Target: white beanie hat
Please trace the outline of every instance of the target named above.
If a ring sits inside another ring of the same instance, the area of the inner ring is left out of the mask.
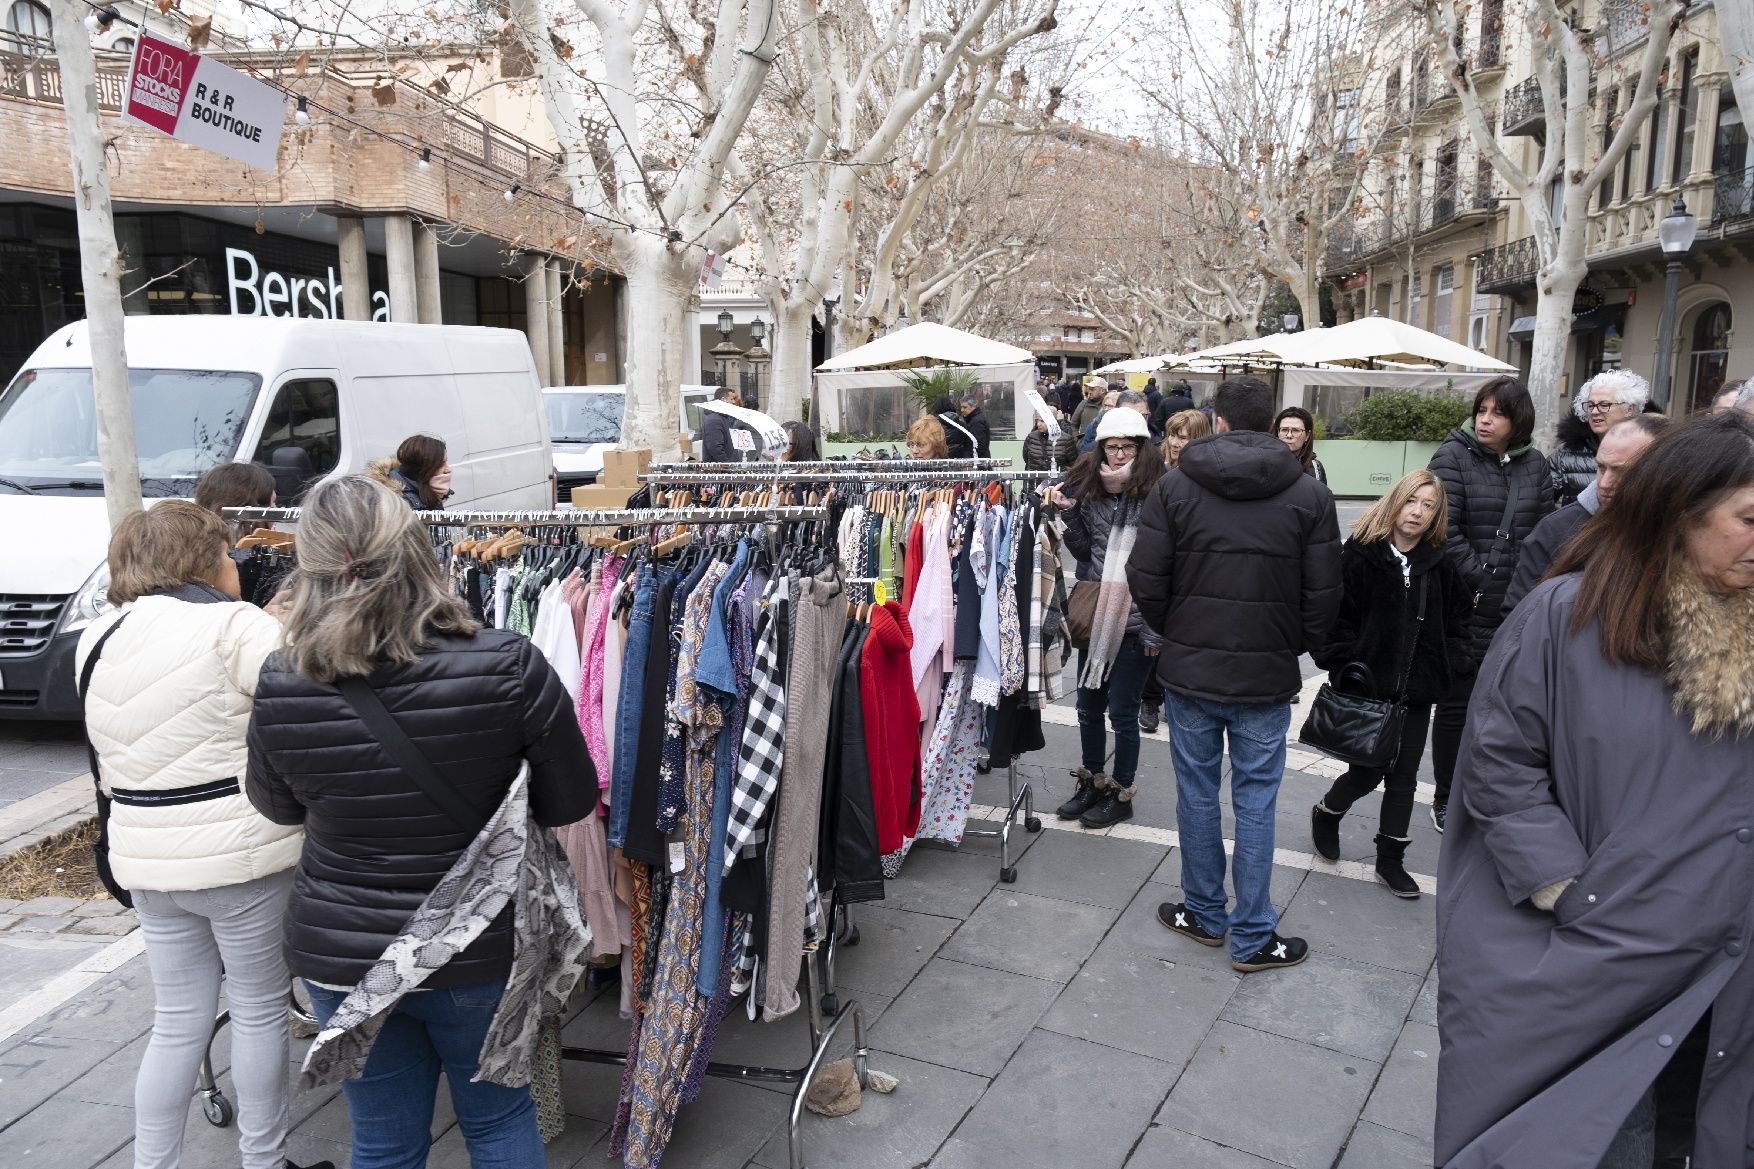
[[[1143,416],[1131,407],[1116,407],[1103,414],[1098,422],[1094,441],[1099,444],[1109,438],[1135,438],[1143,442],[1149,438],[1149,429]]]

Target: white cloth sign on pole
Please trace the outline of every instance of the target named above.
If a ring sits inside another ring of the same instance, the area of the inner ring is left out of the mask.
[[[701,409],[714,411],[724,414],[750,428],[754,433],[750,438],[759,437],[761,445],[758,449],[752,442],[747,448],[738,444],[739,431],[733,430],[730,437],[735,450],[758,450],[763,457],[778,458],[788,449],[789,439],[782,425],[766,414],[724,401],[714,400],[702,404]]]
[[[122,114],[125,120],[148,126],[181,141],[267,171],[276,171],[278,146],[285,119],[286,95],[279,89],[141,30],[130,63]]]
[[[1057,442],[1061,436],[1061,429],[1054,411],[1049,407],[1038,390],[1034,388],[1030,388],[1025,391],[1025,396],[1039,417],[1045,421],[1050,442]]]

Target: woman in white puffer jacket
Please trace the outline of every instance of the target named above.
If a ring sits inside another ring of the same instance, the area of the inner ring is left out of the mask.
[[[131,893],[145,940],[155,994],[155,1025],[135,1083],[135,1169],[178,1169],[188,1106],[215,1017],[222,973],[232,1020],[232,1072],[239,1105],[239,1147],[244,1169],[282,1169],[288,1119],[286,1010],[290,983],[281,942],[285,907],[302,844],[301,829],[273,824],[256,812],[239,786],[247,764],[246,734],[260,666],[281,642],[278,620],[240,600],[228,532],[217,516],[185,500],[169,500],[124,519],[111,538],[109,599],[120,611],[87,629],[77,651],[88,735],[98,758],[99,782],[112,801],[109,830],[111,868],[118,883]]]

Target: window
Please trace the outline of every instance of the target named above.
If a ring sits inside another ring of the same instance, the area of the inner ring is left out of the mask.
[[[310,485],[336,468],[340,459],[338,396],[335,384],[327,379],[303,379],[287,381],[278,389],[253,458],[274,474],[280,506],[295,506]]]
[[[1623,157],[1619,185],[1619,197],[1623,204],[1633,197],[1638,158],[1641,147],[1639,134],[1634,133],[1627,151]],[[1622,108],[1630,108],[1634,91],[1629,87]]]
[[[1605,96],[1604,120],[1600,148],[1604,155],[1612,143],[1618,111],[1619,89],[1610,87]],[[1615,174],[1611,171],[1604,177],[1600,187],[1598,208],[1604,210],[1613,204],[1615,189]]]
[[[1656,190],[1663,184],[1664,172],[1663,164],[1667,156],[1668,102],[1660,100],[1651,113],[1648,134],[1649,142],[1645,165],[1645,176],[1644,190],[1647,195]]]
[[[110,49],[113,52],[125,54],[132,54],[135,44],[134,38],[124,37],[118,39],[111,44]]]
[[[1503,0],[1485,0],[1481,8],[1479,47],[1475,64],[1481,68],[1489,68],[1501,64],[1502,54],[1503,18]]]
[[[1714,173],[1722,175],[1740,174],[1747,168],[1749,159],[1747,129],[1730,84],[1725,83],[1721,89],[1718,121],[1714,140],[1712,164]]]
[[[1423,273],[1415,273],[1412,278],[1411,291],[1408,301],[1406,323],[1423,328]]]
[[[1678,132],[1670,182],[1679,185],[1692,170],[1695,145],[1698,113],[1698,96],[1695,82],[1698,68],[1698,49],[1694,49],[1684,56],[1681,80],[1681,89],[1678,100]]]
[[[1468,345],[1477,351],[1484,352],[1487,344],[1486,336],[1488,319],[1484,313],[1477,313],[1471,317]]]
[[[1359,98],[1357,89],[1338,90],[1334,95],[1333,131],[1337,150],[1343,154],[1354,154],[1359,146],[1360,121]]]
[[[7,12],[6,29],[18,39],[50,40],[52,24],[48,8],[35,0],[13,0]]]
[[[1729,354],[1729,336],[1732,325],[1731,306],[1727,303],[1719,302],[1702,309],[1694,325],[1690,356],[1690,379],[1692,408],[1696,410],[1707,409],[1726,380]]]
[[[1398,112],[1401,102],[1402,77],[1401,68],[1397,66],[1387,76],[1385,84],[1385,92],[1386,106],[1390,112]]]
[[[1454,297],[1455,270],[1453,265],[1447,265],[1437,271],[1432,307],[1432,318],[1431,331],[1448,340],[1452,334],[1451,316]]]

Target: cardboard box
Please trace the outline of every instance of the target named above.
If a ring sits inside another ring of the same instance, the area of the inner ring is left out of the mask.
[[[571,503],[574,508],[585,509],[624,508],[636,488],[630,487],[619,487],[600,484],[572,488]]]
[[[599,485],[633,489],[639,486],[639,475],[645,472],[653,462],[653,451],[649,448],[615,449],[605,451],[603,457],[603,470],[598,480]]]

